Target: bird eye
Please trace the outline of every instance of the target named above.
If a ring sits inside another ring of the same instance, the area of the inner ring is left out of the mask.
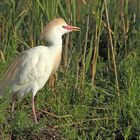
[[[62,27],[62,28],[67,29],[67,26],[65,25],[63,26]]]

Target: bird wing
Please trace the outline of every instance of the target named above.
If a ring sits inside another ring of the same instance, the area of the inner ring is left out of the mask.
[[[20,65],[22,56],[24,56],[24,53],[22,53],[21,56],[19,56],[15,59],[14,60],[9,66],[5,73],[4,77],[4,81],[3,79],[2,82],[0,85],[0,94],[1,96],[11,81],[14,79],[17,72],[17,69],[19,66]]]
[[[14,60],[8,68],[5,74],[4,79],[1,85],[0,86],[0,94],[2,94],[8,86],[19,85],[24,85],[29,83],[35,80],[39,73],[39,70],[44,68],[42,67],[40,67],[39,62],[40,53],[39,53],[36,51],[34,52],[35,49],[31,49],[31,51],[25,51],[19,56]],[[41,66],[43,66],[42,64]]]

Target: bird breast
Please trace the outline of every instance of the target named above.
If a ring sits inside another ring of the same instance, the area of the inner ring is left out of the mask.
[[[53,66],[52,73],[55,73],[57,70],[59,66],[61,59],[61,50],[58,50],[53,57]]]

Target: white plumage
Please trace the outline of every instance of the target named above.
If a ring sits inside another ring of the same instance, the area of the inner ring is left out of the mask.
[[[16,94],[22,96],[28,93],[32,93],[32,109],[35,121],[37,124],[37,120],[34,105],[34,97],[36,94],[44,85],[49,78],[49,76],[57,70],[61,60],[62,46],[62,35],[69,32],[74,31],[78,31],[81,29],[80,28],[73,26],[67,25],[67,24],[64,20],[60,18],[57,18],[47,24],[43,31],[42,38],[44,38],[48,41],[49,41],[51,45],[49,47],[45,46],[38,46],[27,50],[22,53],[15,59],[6,71],[3,83],[0,86],[0,96],[4,93],[7,88],[10,88],[13,95],[13,101],[12,110],[14,110],[14,107]]]

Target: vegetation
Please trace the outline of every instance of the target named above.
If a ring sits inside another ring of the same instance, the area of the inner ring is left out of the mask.
[[[11,96],[8,92],[4,97],[0,99],[0,139],[5,140],[9,139],[16,140],[32,139],[39,140],[53,139],[82,140],[101,140],[140,139],[140,93],[140,45],[140,0],[134,0],[54,0],[1,0],[0,5],[0,79],[2,80],[3,75],[6,68],[9,64],[22,50],[46,43],[40,40],[40,35],[46,22],[56,17],[62,17],[69,23],[81,27],[81,32],[74,33],[64,36],[63,53],[62,63],[57,73],[57,77],[52,76],[49,82],[36,96],[36,106],[38,118],[38,125],[35,124],[31,112],[31,95],[17,101],[15,112],[11,114]]]

